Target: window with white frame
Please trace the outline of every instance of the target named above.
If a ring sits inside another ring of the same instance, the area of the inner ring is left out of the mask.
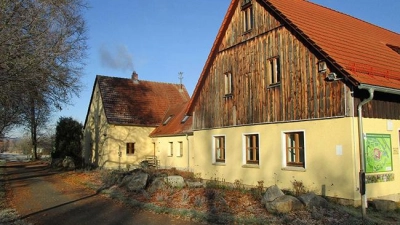
[[[268,79],[269,85],[279,84],[281,80],[280,65],[280,58],[278,57],[274,57],[269,59],[268,60],[267,64],[268,72]]]
[[[213,162],[218,163],[225,163],[225,136],[214,136],[214,138],[213,143],[214,141],[213,150],[213,158],[214,158]]]
[[[255,164],[259,165],[259,134],[245,134],[244,137],[244,147],[246,160],[245,161],[246,164]]]
[[[285,152],[286,162],[286,166],[291,167],[298,167],[305,168],[305,136],[303,131],[294,131],[292,132],[285,132],[284,134]]]
[[[177,155],[178,157],[182,157],[183,155],[183,142],[181,141],[178,142],[179,146],[179,147]]]
[[[169,142],[169,145],[168,156],[173,156],[173,142]]]

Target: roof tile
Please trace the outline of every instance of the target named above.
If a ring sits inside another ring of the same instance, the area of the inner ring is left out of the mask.
[[[310,39],[315,43],[316,47],[320,49],[324,52],[340,66],[355,80],[360,83],[397,89],[400,89],[400,55],[389,46],[400,46],[400,36],[399,34],[372,24],[334,10],[303,0],[265,0],[265,2],[270,2],[273,8],[293,26],[306,38]]]
[[[158,126],[161,122],[166,112],[169,108],[180,104],[189,100],[189,96],[184,86],[177,84],[155,82],[139,80],[136,84],[131,79],[103,76],[98,75],[97,79],[100,91],[103,101],[104,108],[108,123],[113,124],[133,125]]]

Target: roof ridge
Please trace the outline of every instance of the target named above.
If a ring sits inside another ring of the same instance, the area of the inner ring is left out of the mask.
[[[352,18],[353,19],[354,19],[367,24],[372,26],[380,28],[395,34],[398,35],[400,34],[394,31],[390,30],[389,29],[372,23],[361,19],[340,11],[330,8],[326,6],[321,5],[314,2],[310,2],[313,0],[301,0],[299,1],[304,1],[317,6],[330,10],[335,12]]]
[[[148,82],[152,83],[167,84],[178,85],[182,85],[179,83],[165,82],[157,81],[143,80],[139,79],[140,82]],[[98,74],[97,76],[105,78],[121,79],[130,80],[131,80],[131,78],[121,77],[114,76],[104,75],[100,75]],[[183,87],[186,87],[184,86],[186,85],[182,84]]]

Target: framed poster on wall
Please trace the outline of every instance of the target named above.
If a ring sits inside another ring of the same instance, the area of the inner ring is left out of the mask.
[[[392,161],[392,157],[391,134],[371,134],[367,133],[364,139],[365,157],[365,169],[366,173],[370,173],[383,172],[392,171],[393,169]]]

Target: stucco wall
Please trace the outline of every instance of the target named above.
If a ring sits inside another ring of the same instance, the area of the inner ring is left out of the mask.
[[[208,179],[212,178],[225,179],[228,183],[240,179],[244,184],[256,185],[261,179],[266,187],[276,184],[281,188],[292,189],[292,181],[302,181],[307,190],[328,196],[356,200],[361,199],[358,191],[359,155],[357,118],[348,117],[342,118],[275,124],[267,124],[259,125],[197,131],[194,132],[195,145],[194,152],[195,162],[194,173],[200,173],[203,178]],[[285,157],[283,131],[305,131],[305,169],[293,170],[285,167]],[[260,138],[260,155],[259,166],[251,167],[244,165],[243,156],[243,135],[249,133],[258,133]],[[376,197],[388,193],[393,194],[398,192],[399,167],[399,157],[398,153],[394,155],[395,182],[389,182],[367,185],[367,196]],[[392,146],[398,148],[398,141],[400,121],[393,121],[393,131],[387,132],[386,127],[386,120],[380,120],[364,119],[365,132],[382,133],[392,133]],[[224,164],[212,163],[213,135],[226,135],[226,160]]]
[[[367,176],[372,176],[376,175],[380,176],[390,174],[394,176],[394,180],[381,181],[374,183],[370,183],[366,185],[366,194],[367,198],[383,198],[398,201],[400,201],[400,164],[399,147],[400,125],[400,120],[371,119],[364,118],[363,121],[364,133],[391,134],[392,163],[393,167],[393,171],[382,172],[378,173],[367,173]]]
[[[105,142],[102,151],[100,163],[100,166],[107,168],[118,169],[127,169],[127,165],[130,168],[137,167],[141,161],[145,160],[145,157],[149,155],[153,155],[153,145],[151,140],[148,136],[154,128],[150,127],[126,126],[110,125],[105,138]],[[133,154],[127,154],[126,150],[127,148],[126,143],[135,143],[135,150]]]
[[[160,168],[170,168],[174,167],[178,169],[192,171],[194,166],[193,147],[193,135],[187,136],[180,136],[162,137],[154,138],[153,140],[156,145],[156,155],[160,161]],[[182,154],[180,154],[180,143],[182,143]],[[172,155],[170,149],[173,144],[173,148]]]

